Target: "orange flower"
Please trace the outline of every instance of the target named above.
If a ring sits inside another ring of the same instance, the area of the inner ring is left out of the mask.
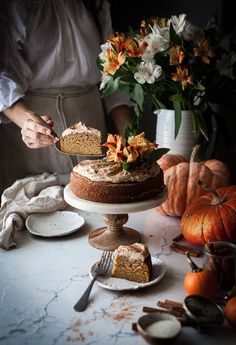
[[[113,136],[112,134],[108,134],[107,138],[107,142],[100,146],[107,147],[108,147],[107,156],[105,159],[108,161],[112,161],[117,162],[123,161],[125,158],[125,154],[124,156],[123,149],[124,147],[122,143],[123,139],[120,135],[116,134]]]
[[[123,150],[123,146],[122,141],[123,143],[123,139],[120,135],[116,134],[113,137],[113,134],[108,133],[107,139],[106,143],[105,143],[100,146],[107,147],[108,147],[109,150],[117,149],[119,150]]]
[[[146,134],[143,132],[139,134],[138,135],[129,137],[128,140],[128,144],[134,148],[140,154],[144,152],[149,152],[154,150],[157,148],[157,144],[151,142],[143,136]]]
[[[136,161],[139,156],[139,152],[132,146],[129,146],[124,148],[123,152],[126,158],[127,163],[132,163]]]
[[[185,58],[185,54],[182,49],[182,46],[178,45],[173,45],[170,49],[170,65],[176,65],[181,64],[184,58]]]
[[[139,46],[139,42],[133,37],[128,37],[125,43],[125,49],[126,51],[130,57],[138,57],[144,54],[145,51],[148,45],[146,42],[142,42]]]
[[[194,52],[194,56],[196,57],[200,57],[203,62],[207,64],[211,63],[210,62],[210,59],[208,58],[216,56],[215,55],[214,48],[210,46],[210,44],[208,40],[206,39],[201,39],[203,40],[198,40],[197,43],[198,47],[194,48],[193,47]]]
[[[140,26],[140,30],[142,38],[143,37],[147,36],[150,31],[150,26],[157,25],[161,28],[165,28],[167,26],[168,18],[165,17],[161,18],[157,17],[153,17],[148,20],[142,20]]]
[[[112,134],[108,134],[107,138],[107,142],[100,146],[108,147],[107,155],[105,159],[111,162],[111,161],[125,163],[133,163],[140,157],[145,154],[145,155],[156,149],[158,145],[149,141],[149,140],[144,137],[144,132],[143,132],[135,136],[128,137],[128,146],[123,146],[123,139],[120,135],[116,134],[113,136]]]
[[[172,73],[171,75],[171,79],[174,81],[181,81],[182,85],[182,89],[184,92],[188,84],[189,84],[193,85],[193,81],[192,76],[188,74],[188,70],[187,67],[183,66],[176,66],[177,73]]]
[[[125,61],[126,57],[125,56],[122,52],[119,52],[118,54],[113,50],[109,48],[106,50],[105,57],[105,62],[103,70],[105,74],[106,73],[107,73],[111,75],[114,75],[116,72]]]
[[[124,34],[120,34],[120,36],[117,32],[116,35],[117,36],[112,36],[108,38],[108,40],[114,47],[117,53],[122,52],[124,48],[125,40],[125,36]]]

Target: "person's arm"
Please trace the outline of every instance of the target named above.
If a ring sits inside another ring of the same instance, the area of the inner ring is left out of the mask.
[[[51,145],[55,143],[55,138],[52,133],[52,129],[53,123],[51,119],[47,116],[40,116],[28,108],[23,100],[19,100],[3,111],[5,116],[6,116],[18,126],[21,128],[22,139],[28,148],[37,148],[46,147]]]

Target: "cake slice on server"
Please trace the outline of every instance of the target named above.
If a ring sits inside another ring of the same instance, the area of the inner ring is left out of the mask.
[[[97,129],[91,127],[87,127],[84,123],[80,122],[73,125],[68,128],[65,131],[64,130],[60,139],[60,148],[62,152],[70,154],[93,155],[102,155],[101,142],[101,132]]]

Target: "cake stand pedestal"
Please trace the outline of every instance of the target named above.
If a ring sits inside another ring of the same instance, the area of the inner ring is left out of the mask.
[[[82,199],[76,196],[70,189],[70,183],[64,188],[64,197],[66,202],[73,207],[86,211],[99,213],[103,214],[103,222],[108,226],[92,230],[89,236],[89,243],[94,247],[101,250],[113,251],[121,245],[129,245],[133,243],[140,242],[141,236],[137,230],[122,226],[128,221],[128,213],[130,213],[142,211],[157,207],[165,201],[167,197],[167,189],[165,188],[162,193],[158,195],[158,197],[148,200],[132,203],[115,204],[94,202]]]

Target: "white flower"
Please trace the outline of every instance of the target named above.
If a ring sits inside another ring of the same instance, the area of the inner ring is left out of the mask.
[[[104,89],[109,80],[113,77],[112,76],[105,73],[102,73],[101,83],[100,86],[100,90]]]
[[[181,34],[184,30],[185,25],[186,21],[185,22],[186,14],[182,14],[178,16],[175,15],[171,16],[170,21],[169,19],[168,24],[172,23],[174,29],[177,34]]]
[[[100,55],[99,53],[99,57],[104,63],[106,59],[105,55],[106,53],[106,51],[109,47],[110,49],[111,47],[111,43],[109,42],[105,42],[107,43],[103,44],[100,46],[101,50]]]
[[[150,62],[144,63],[146,62],[141,62],[141,63],[138,67],[138,72],[135,73],[134,76],[138,83],[143,84],[146,82],[150,84],[152,84],[156,81],[154,80],[157,79],[161,76],[162,72],[162,70],[161,66],[157,65],[155,65]]]
[[[152,29],[152,33],[151,33],[146,36],[144,41],[147,42],[148,46],[145,52],[142,57],[142,60],[146,62],[151,62],[157,52],[163,51],[169,48],[169,32],[168,28],[164,28],[160,29],[156,24]]]

